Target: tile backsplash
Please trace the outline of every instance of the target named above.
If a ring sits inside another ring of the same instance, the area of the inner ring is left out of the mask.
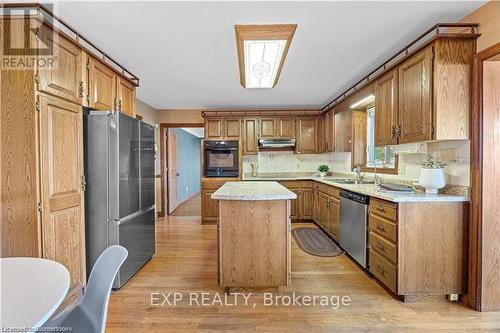
[[[259,152],[259,155],[248,155],[243,157],[243,173],[251,173],[250,163],[257,163],[259,174],[268,173],[291,173],[316,172],[319,165],[324,164],[328,165],[331,171],[335,173],[351,173],[351,153],[302,154],[294,154],[291,152]],[[437,142],[431,142],[427,143],[427,151],[433,155],[436,159],[448,163],[445,172],[447,180],[447,184],[465,186],[470,186],[470,142],[466,139],[461,141]],[[421,164],[427,155],[420,153],[399,155],[398,175],[384,175],[384,178],[389,179],[417,182],[420,175]]]

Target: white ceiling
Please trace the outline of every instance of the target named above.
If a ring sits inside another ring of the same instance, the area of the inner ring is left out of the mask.
[[[455,22],[484,3],[467,1],[359,2],[240,2],[204,2],[61,2],[56,5],[55,11],[141,79],[137,97],[156,108],[316,108],[322,106],[426,29],[437,22]],[[277,86],[273,89],[246,90],[240,86],[234,28],[234,24],[260,24],[297,23],[298,27]]]

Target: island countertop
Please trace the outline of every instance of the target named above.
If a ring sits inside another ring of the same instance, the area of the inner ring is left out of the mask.
[[[219,200],[246,200],[251,201],[274,200],[289,200],[298,198],[296,194],[275,181],[246,181],[244,182],[227,182],[215,192],[211,196],[212,199]]]

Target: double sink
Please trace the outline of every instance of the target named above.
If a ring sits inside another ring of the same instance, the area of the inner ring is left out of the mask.
[[[358,181],[355,179],[336,178],[323,178],[324,180],[335,183],[342,184],[374,184],[374,181],[367,181],[361,180],[363,181]]]

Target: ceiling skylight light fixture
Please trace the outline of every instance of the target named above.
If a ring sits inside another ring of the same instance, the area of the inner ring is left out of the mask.
[[[297,25],[284,24],[286,25],[239,25],[235,26],[240,71],[240,80],[242,85],[246,88],[272,88],[276,85],[283,66],[285,58]]]

